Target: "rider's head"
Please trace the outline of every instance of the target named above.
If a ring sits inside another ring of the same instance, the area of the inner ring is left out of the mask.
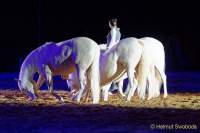
[[[109,24],[110,28],[116,26],[117,26],[117,19],[111,19],[110,21],[109,19]]]

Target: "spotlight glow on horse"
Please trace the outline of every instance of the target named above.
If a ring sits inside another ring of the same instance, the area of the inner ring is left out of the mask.
[[[85,37],[78,37],[69,40],[58,43],[47,43],[38,48],[34,50],[27,56],[22,65],[20,71],[18,83],[20,90],[26,90],[31,98],[35,100],[37,91],[36,93],[37,86],[33,78],[34,74],[38,72],[40,76],[39,81],[39,87],[44,80],[45,80],[52,95],[54,95],[53,88],[53,80],[52,76],[55,75],[60,74],[60,69],[65,69],[65,74],[73,72],[75,69],[78,73],[78,77],[79,81],[80,89],[78,93],[74,99],[79,102],[81,98],[82,94],[88,84],[88,88],[91,88],[93,96],[93,103],[98,103],[99,101],[100,90],[99,89],[99,61],[100,51],[97,43],[90,39]],[[66,63],[63,68],[63,63]]]
[[[164,85],[164,97],[167,98],[167,90],[165,70],[165,59],[164,48],[161,42],[153,38],[148,37],[137,39],[132,37],[130,38],[122,39],[117,45],[110,50],[105,52],[101,54],[100,63],[101,86],[104,93],[104,101],[108,101],[108,93],[110,85],[113,81],[119,81],[124,79],[128,77],[129,85],[126,91],[127,97],[127,101],[129,101],[133,95],[137,87],[139,98],[144,99],[147,91],[148,95],[148,100],[160,96],[160,89],[162,82]],[[72,73],[74,74],[70,74],[68,83],[71,87],[75,89],[79,88],[77,82],[76,73]],[[120,88],[122,96],[123,95],[122,90],[122,84]],[[104,48],[104,46],[102,45],[99,47]]]

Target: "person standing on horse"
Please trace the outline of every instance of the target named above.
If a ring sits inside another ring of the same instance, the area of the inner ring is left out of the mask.
[[[121,37],[120,28],[117,27],[117,19],[112,19],[110,20],[109,21],[109,26],[111,30],[110,31],[107,36],[107,48],[108,50],[112,48],[114,46],[119,42]]]
[[[117,19],[112,19],[108,21],[110,22],[109,23],[110,31],[107,36],[107,43],[106,47],[107,45],[107,50],[109,50],[119,42],[121,37],[120,28],[117,27]],[[116,90],[118,90],[119,85],[117,84],[119,83],[113,82],[111,85],[110,91],[112,92]]]

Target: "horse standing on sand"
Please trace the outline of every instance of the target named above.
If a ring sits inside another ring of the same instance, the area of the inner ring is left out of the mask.
[[[167,96],[167,90],[165,70],[165,59],[164,48],[161,42],[153,38],[146,37],[139,39],[133,38],[129,38],[123,39],[114,47],[109,51],[107,51],[101,55],[100,62],[101,87],[104,93],[104,101],[108,101],[108,93],[110,86],[111,82],[117,80],[123,83],[123,79],[128,78],[129,87],[127,87],[126,94],[127,95],[126,100],[129,101],[133,95],[137,87],[139,97],[144,100],[146,92],[148,93],[148,100],[160,96],[160,89],[163,82],[164,89],[164,98],[168,97]],[[76,74],[74,73],[70,75],[68,80],[69,86],[75,89],[79,88],[77,82]],[[120,88],[122,94],[122,84]],[[102,44],[100,47],[103,48]]]
[[[138,80],[141,82],[138,87],[138,92],[139,96],[144,98],[147,91],[148,94],[148,96],[147,100],[160,96],[160,91],[162,83],[164,92],[163,97],[166,98],[167,98],[168,93],[167,92],[167,78],[165,72],[165,53],[164,48],[161,42],[153,38],[147,37],[143,37],[145,38],[138,39],[144,44],[143,51],[144,54],[143,57],[146,57],[141,60],[140,64],[141,63],[143,68],[140,67],[138,71]],[[145,74],[140,74],[140,73],[144,73]],[[143,71],[145,72],[140,72]]]
[[[45,80],[51,95],[55,95],[53,88],[53,80],[52,76],[60,73],[59,69],[64,70],[65,74],[70,73],[76,70],[78,73],[78,77],[80,89],[75,98],[74,99],[79,102],[81,98],[83,91],[88,87],[87,89],[91,88],[92,92],[93,102],[95,104],[99,102],[100,89],[99,88],[99,61],[100,51],[98,46],[96,42],[88,38],[84,37],[79,37],[75,38],[58,43],[47,43],[36,49],[31,52],[26,58],[23,63],[21,67],[18,81],[18,85],[21,91],[24,90],[28,93],[31,99],[35,99],[37,94],[36,93],[37,87],[41,85]],[[40,76],[39,79],[40,82],[38,86],[32,77],[38,72]],[[63,67],[62,68],[63,63],[68,63]]]
[[[138,84],[135,75],[135,71],[136,67],[139,63],[140,59],[141,59],[143,50],[142,48],[142,44],[135,38],[132,37],[128,38],[120,40],[120,42],[112,48],[103,53],[100,58],[100,78],[101,80],[100,85],[106,87],[103,89],[104,95],[109,95],[104,93],[108,93],[108,89],[109,89],[108,85],[112,83],[114,81],[118,79],[126,73],[127,73],[129,84],[131,89],[135,90]],[[76,75],[77,74],[73,74],[74,80]],[[107,100],[105,97],[104,98],[104,100]]]
[[[147,100],[160,96],[160,92],[161,86],[163,83],[164,95],[163,97],[166,98],[168,94],[167,93],[167,84],[165,70],[165,55],[164,48],[161,42],[153,38],[149,37],[145,37],[140,39],[140,40],[143,44],[143,59],[142,57],[140,63],[142,64],[137,66],[139,66],[136,70],[137,78],[138,76],[138,81],[140,81],[140,84],[138,84],[138,89],[137,89],[139,97],[143,99],[145,98],[145,95],[147,92],[148,96]],[[130,89],[129,85],[128,85],[125,92],[127,94],[129,93]],[[126,74],[123,78],[122,76],[122,80],[126,78],[127,78]],[[118,88],[122,90],[124,88]]]

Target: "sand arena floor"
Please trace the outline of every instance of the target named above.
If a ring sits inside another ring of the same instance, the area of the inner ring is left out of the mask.
[[[91,98],[85,103],[77,103],[70,101],[69,94],[67,91],[55,91],[64,98],[64,102],[60,102],[53,97],[49,95],[47,91],[41,91],[39,95],[41,97],[34,102],[28,101],[26,95],[25,95],[18,91],[10,90],[0,90],[0,132],[49,132],[87,132],[134,132],[138,131],[147,132],[161,132],[170,130],[175,132],[190,131],[195,132],[200,130],[200,93],[181,93],[169,94],[168,98],[164,100],[164,99],[160,97],[147,101],[140,101],[135,95],[129,103],[124,102],[123,98],[118,94],[112,95],[107,103],[101,101],[99,105],[91,105]],[[177,124],[182,125],[189,125],[190,127],[196,125],[198,129],[152,129],[151,124],[173,125]]]

